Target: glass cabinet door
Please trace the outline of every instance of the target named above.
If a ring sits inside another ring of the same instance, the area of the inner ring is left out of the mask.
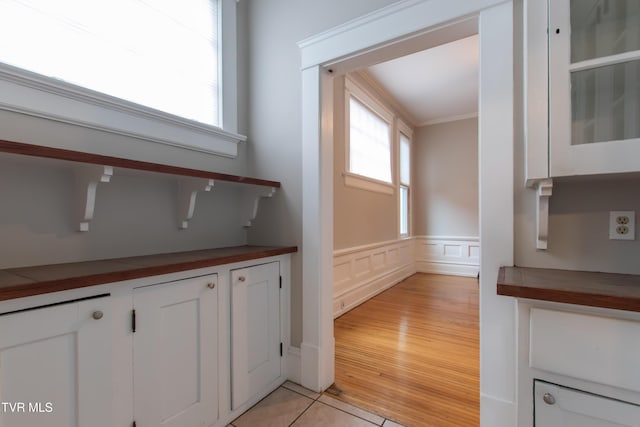
[[[578,153],[588,153],[587,149],[579,146],[618,142],[633,142],[640,147],[640,0],[549,0],[549,117],[552,176],[555,170],[570,174],[581,169],[579,163],[569,167],[566,162],[584,161]],[[615,163],[617,155],[588,160],[592,163],[600,161],[603,174],[607,172],[630,171],[628,165],[620,171]],[[609,146],[605,150],[619,150],[613,146]],[[602,148],[591,152],[601,154]],[[558,161],[566,163],[558,166]]]

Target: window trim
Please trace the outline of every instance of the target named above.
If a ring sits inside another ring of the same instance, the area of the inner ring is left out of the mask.
[[[343,174],[345,185],[365,190],[386,194],[393,195],[395,190],[395,185],[393,184],[349,172],[343,172]]]
[[[198,122],[121,99],[5,64],[0,64],[0,110],[6,111],[134,138],[232,158],[237,156],[239,143],[246,140],[246,136],[237,134],[237,95],[236,24],[236,0],[219,0],[219,13],[221,53],[220,106],[222,128]]]
[[[378,101],[374,95],[348,75],[345,78],[344,100],[345,110],[345,168],[343,173],[345,185],[370,191],[386,194],[394,194],[396,187],[395,164],[396,158],[394,138],[394,128],[395,114]],[[352,96],[358,101],[371,110],[389,125],[390,133],[390,160],[391,182],[380,180],[355,173],[350,171],[350,100]]]
[[[412,236],[412,196],[413,192],[411,190],[413,178],[413,167],[411,167],[413,162],[413,129],[400,118],[397,118],[396,123],[396,130],[395,134],[397,155],[398,160],[397,177],[398,199],[397,197],[398,220],[398,232],[399,238],[408,238]],[[409,140],[409,150],[410,156],[409,160],[410,164],[410,170],[409,183],[402,182],[400,178],[400,154],[401,136],[403,135]],[[401,233],[401,223],[402,223],[400,202],[401,200],[401,187],[406,187],[408,195],[407,218],[407,233]]]

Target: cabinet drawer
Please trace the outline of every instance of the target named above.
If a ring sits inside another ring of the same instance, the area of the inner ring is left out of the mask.
[[[640,392],[640,370],[637,365],[640,360],[640,322],[594,316],[560,311],[532,308],[530,316],[530,367],[608,385]]]
[[[625,402],[540,381],[534,381],[535,399],[535,427],[568,427],[572,426],[591,427],[619,427],[626,426],[630,427],[637,426],[640,418],[640,406]]]

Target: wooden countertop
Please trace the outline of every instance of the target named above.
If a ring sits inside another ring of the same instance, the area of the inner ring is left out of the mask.
[[[297,252],[297,247],[238,246],[232,247],[163,254],[73,263],[47,265],[0,270],[0,301],[115,282],[233,263]]]
[[[640,275],[634,275],[547,269],[516,267],[500,267],[497,286],[497,294],[502,295],[523,298],[623,310],[640,312]]]

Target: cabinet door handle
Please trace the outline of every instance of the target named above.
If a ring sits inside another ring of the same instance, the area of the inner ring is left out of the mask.
[[[215,283],[213,282],[209,282],[207,285],[208,288],[210,289],[214,289],[215,287]]]
[[[104,315],[102,311],[98,310],[97,310],[92,313],[92,315],[93,319],[98,320],[100,320],[103,316]]]
[[[543,396],[543,400],[546,404],[551,405],[555,404],[556,400],[554,396],[550,393],[545,393]]]
[[[246,280],[245,276],[239,276],[238,279],[241,282],[245,282]]]

